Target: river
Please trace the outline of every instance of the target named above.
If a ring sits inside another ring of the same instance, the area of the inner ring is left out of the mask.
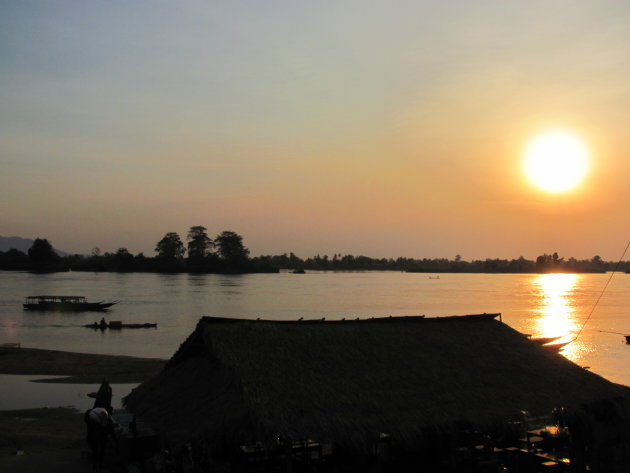
[[[561,336],[568,340],[578,337],[561,352],[567,358],[613,381],[630,386],[630,347],[621,335],[606,332],[630,333],[630,318],[627,313],[630,303],[629,274],[545,274],[433,274],[390,272],[322,272],[233,275],[199,274],[105,273],[70,272],[47,274],[0,271],[0,343],[17,342],[27,347],[94,353],[169,358],[194,329],[201,316],[213,316],[289,320],[322,318],[331,319],[401,315],[447,316],[500,311],[504,323],[519,331],[537,337]],[[33,295],[85,295],[90,301],[121,300],[107,313],[40,313],[22,310],[23,297]],[[100,332],[83,327],[98,320],[103,316],[108,320],[119,320],[125,323],[158,323],[157,329],[134,329]]]

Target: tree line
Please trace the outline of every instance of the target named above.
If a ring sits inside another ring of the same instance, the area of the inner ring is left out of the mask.
[[[208,236],[207,229],[202,226],[191,226],[187,234],[185,244],[176,232],[168,232],[156,243],[155,256],[146,256],[142,253],[134,255],[123,247],[112,253],[108,252],[102,253],[100,248],[94,248],[89,256],[75,254],[61,257],[55,252],[51,243],[46,239],[36,238],[27,253],[14,249],[0,253],[0,269],[8,270],[55,271],[109,271],[132,272],[182,272],[227,273],[275,272],[280,269],[265,264],[249,256],[249,249],[245,247],[242,236],[232,231],[223,231],[213,239]]]
[[[617,263],[604,261],[600,256],[582,260],[560,257],[557,252],[538,256],[535,260],[528,260],[522,256],[516,259],[491,259],[464,261],[459,254],[452,260],[447,258],[419,259],[400,257],[395,259],[335,254],[331,257],[318,255],[303,259],[293,253],[250,257],[250,250],[245,247],[242,236],[232,231],[224,231],[210,239],[205,226],[191,226],[184,242],[176,232],[168,232],[155,244],[155,256],[146,256],[142,253],[133,255],[124,247],[112,253],[108,252],[102,253],[99,248],[94,248],[89,256],[75,254],[60,257],[47,239],[36,238],[31,248],[25,253],[16,249],[0,252],[0,270],[59,271],[182,272],[227,273],[276,272],[282,269],[297,270],[349,271],[353,270],[368,271],[374,270],[434,273],[495,273],[604,272],[614,270],[630,272],[630,262]]]
[[[598,255],[590,259],[578,260],[574,258],[560,258],[557,253],[540,255],[536,260],[528,260],[521,256],[517,259],[491,259],[464,261],[459,254],[452,260],[445,258],[430,258],[416,259],[403,257],[395,258],[372,258],[365,256],[359,256],[335,254],[331,258],[327,255],[301,259],[293,253],[274,256],[269,255],[257,257],[259,261],[265,264],[284,269],[297,270],[331,270],[335,271],[356,270],[378,270],[435,273],[538,273],[559,272],[572,273],[605,272],[615,269],[616,263],[606,262]],[[617,269],[621,271],[630,271],[630,262],[623,262]]]

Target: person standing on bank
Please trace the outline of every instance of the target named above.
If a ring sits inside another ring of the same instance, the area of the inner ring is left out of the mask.
[[[98,470],[102,468],[103,464],[106,444],[109,435],[115,436],[113,422],[107,410],[102,407],[96,407],[86,411],[84,418],[86,423],[87,431],[86,439],[89,447],[92,452],[93,469]]]
[[[108,412],[110,414],[114,411],[111,403],[113,394],[111,386],[105,378],[103,378],[101,385],[96,395],[95,401],[93,407],[95,408],[100,407],[105,408]]]

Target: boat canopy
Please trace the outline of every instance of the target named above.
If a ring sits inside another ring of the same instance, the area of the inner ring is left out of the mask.
[[[25,298],[27,303],[50,303],[54,302],[59,303],[86,303],[87,301],[86,297],[80,296],[58,296],[41,295],[37,296],[29,296]]]

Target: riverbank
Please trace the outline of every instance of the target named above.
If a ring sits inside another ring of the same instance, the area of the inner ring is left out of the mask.
[[[37,382],[72,383],[100,383],[104,377],[111,383],[139,383],[158,373],[163,367],[165,363],[164,359],[77,353],[29,348],[6,348],[0,347],[0,374],[39,375],[51,375],[50,379],[41,380]]]
[[[46,472],[82,473],[92,471],[92,466],[86,451],[84,413],[72,408],[52,406],[46,408],[0,411],[0,471],[9,471],[17,473]],[[86,354],[28,348],[0,348],[0,374],[51,375],[45,382],[62,383],[99,383],[105,377],[111,383],[139,383],[158,373],[164,366],[165,360],[105,355]]]

